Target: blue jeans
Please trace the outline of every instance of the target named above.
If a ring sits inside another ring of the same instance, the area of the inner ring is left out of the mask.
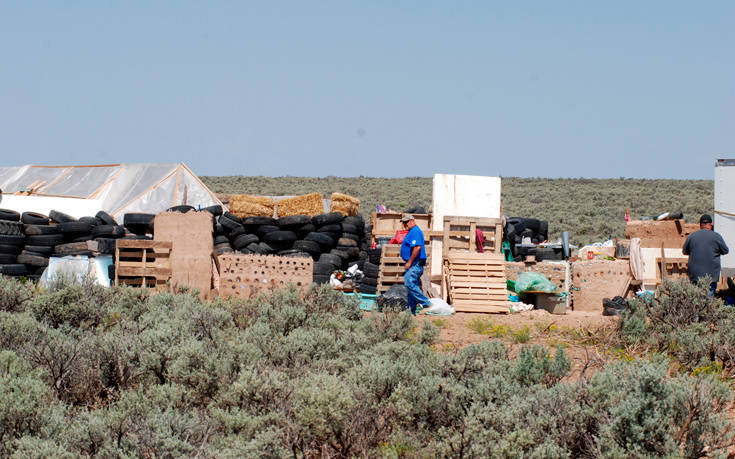
[[[710,292],[709,290],[710,297],[714,297],[715,291],[716,293],[717,282],[712,282],[710,285]]]
[[[412,313],[415,314],[417,304],[421,304],[423,307],[427,307],[431,304],[428,299],[422,292],[420,284],[420,280],[424,270],[424,267],[418,264],[413,264],[408,270],[404,272],[404,284],[408,290],[408,305]]]

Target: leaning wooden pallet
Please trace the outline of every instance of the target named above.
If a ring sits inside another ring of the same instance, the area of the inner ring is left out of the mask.
[[[173,243],[169,241],[137,240],[119,239],[116,244],[115,265],[115,285],[124,284],[139,287],[146,287],[161,290],[166,289],[166,284],[171,278],[170,255]]]
[[[446,258],[444,266],[447,292],[447,299],[458,312],[508,312],[505,269],[503,255],[494,253],[452,253]]]
[[[381,294],[387,291],[392,285],[399,284],[403,284],[404,280],[403,277],[405,262],[400,255],[400,249],[401,245],[391,245],[382,245],[382,250],[378,281],[377,286],[377,293]],[[430,244],[426,244],[427,261],[424,274],[428,279],[430,267]]]
[[[442,243],[443,258],[446,259],[447,255],[451,253],[458,252],[462,253],[467,252],[471,253],[478,252],[478,247],[481,246],[484,252],[501,253],[502,239],[502,220],[495,218],[486,218],[451,216],[445,216],[443,222],[444,233]],[[477,229],[481,231],[484,239],[484,243],[480,244],[477,237],[478,233]]]

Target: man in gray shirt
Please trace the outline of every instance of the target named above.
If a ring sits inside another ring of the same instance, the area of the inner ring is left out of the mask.
[[[712,216],[705,214],[700,217],[700,230],[689,235],[686,240],[683,247],[683,254],[689,255],[688,270],[690,279],[694,284],[701,278],[709,275],[712,281],[710,285],[710,295],[713,296],[720,277],[720,256],[727,254],[729,250],[725,242],[720,234],[713,231]]]

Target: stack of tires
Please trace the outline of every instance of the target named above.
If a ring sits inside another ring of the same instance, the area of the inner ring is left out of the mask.
[[[332,271],[345,269],[353,262],[358,262],[367,258],[366,249],[365,224],[362,217],[346,217],[338,212],[321,214],[313,217],[305,215],[295,215],[278,218],[264,217],[252,217],[240,218],[228,212],[224,212],[216,221],[214,235],[215,252],[219,254],[236,253],[286,256],[291,257],[311,257],[314,261],[314,281],[318,283],[328,283]]]
[[[529,238],[532,244],[537,244],[548,240],[548,222],[531,218],[510,217],[506,219],[504,231],[505,236],[509,242],[515,261],[523,261],[526,256],[537,255],[537,251],[535,247],[515,247],[522,243],[523,238]]]
[[[12,210],[0,209],[0,274],[8,276],[22,276],[27,275],[27,271],[22,263],[17,263],[17,258],[22,251],[25,243],[25,237],[20,219],[20,214]]]
[[[379,264],[374,264],[371,262],[366,260],[364,263],[362,271],[363,271],[364,277],[360,280],[358,284],[358,288],[361,293],[373,294],[377,293],[377,287],[379,271]]]

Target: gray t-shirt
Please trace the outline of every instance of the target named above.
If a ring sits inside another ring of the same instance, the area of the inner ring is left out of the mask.
[[[718,282],[720,275],[720,256],[728,253],[729,249],[720,234],[709,229],[703,228],[689,235],[686,240],[683,247],[683,254],[689,255],[688,268],[690,278],[694,283],[700,278],[709,275],[713,282]]]

